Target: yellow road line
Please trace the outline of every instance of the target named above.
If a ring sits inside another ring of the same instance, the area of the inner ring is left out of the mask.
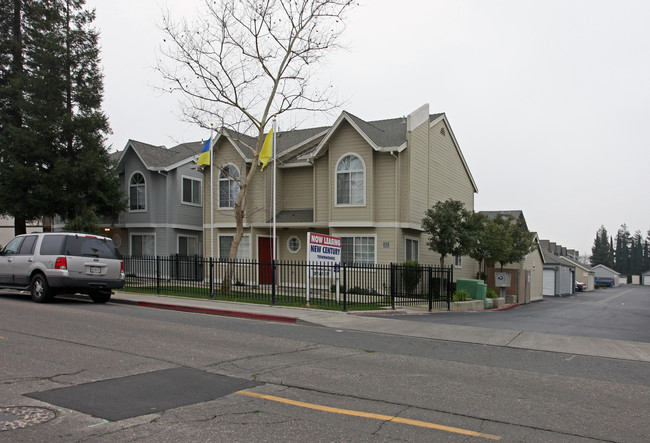
[[[330,407],[321,405],[302,402],[274,396],[256,393],[248,391],[238,391],[237,394],[258,398],[321,411],[345,415],[388,421],[426,428],[440,430],[448,432],[489,439],[494,440],[501,440],[501,436],[486,434],[474,431],[421,421],[392,416]]]

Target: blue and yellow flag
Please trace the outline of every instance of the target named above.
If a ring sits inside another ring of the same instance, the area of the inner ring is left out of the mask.
[[[267,135],[264,141],[263,146],[260,152],[259,160],[262,164],[261,170],[262,172],[264,168],[268,163],[272,157],[273,145],[273,129],[271,129]]]
[[[198,165],[210,165],[210,137],[205,143],[201,152],[199,155],[198,160]]]

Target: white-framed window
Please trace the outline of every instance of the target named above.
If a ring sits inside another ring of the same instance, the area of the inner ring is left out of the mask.
[[[201,179],[183,176],[182,179],[182,203],[187,204],[199,206],[202,204],[202,183]]]
[[[296,253],[300,250],[301,244],[301,243],[300,239],[296,236],[292,236],[288,239],[287,244],[287,246],[288,250],[292,253]]]
[[[143,174],[136,172],[131,176],[129,183],[129,211],[146,211],[146,182]]]
[[[184,256],[191,256],[198,255],[199,251],[198,240],[198,236],[192,236],[178,235],[178,254]]]
[[[240,175],[238,168],[233,165],[226,165],[221,168],[219,176],[219,208],[233,208],[235,204],[240,191],[239,179]]]
[[[148,256],[153,257],[156,255],[155,242],[155,235],[151,234],[131,234],[131,256]]]
[[[228,259],[229,257],[231,247],[234,240],[234,235],[219,235],[218,240],[219,243],[218,248],[218,259]],[[250,245],[250,235],[244,235],[241,239],[238,249],[237,254],[237,259],[244,259],[248,260],[251,256]]]
[[[342,264],[353,265],[369,265],[375,263],[376,238],[373,236],[339,236],[341,239],[341,260]]]
[[[406,238],[405,253],[405,260],[419,261],[419,241],[414,238]]]
[[[462,257],[460,256],[455,256],[454,259],[454,266],[457,268],[461,268],[462,266]]]
[[[365,204],[365,166],[363,160],[358,156],[354,154],[347,154],[339,161],[336,167],[336,205],[348,205],[357,206]]]

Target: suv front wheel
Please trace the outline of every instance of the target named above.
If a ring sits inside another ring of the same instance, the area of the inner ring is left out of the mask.
[[[30,288],[31,296],[32,300],[38,303],[42,303],[50,301],[52,299],[54,294],[49,285],[46,278],[43,274],[36,274],[31,278]]]

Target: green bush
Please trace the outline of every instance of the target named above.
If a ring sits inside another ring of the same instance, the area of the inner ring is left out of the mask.
[[[418,262],[412,260],[408,260],[403,263],[402,279],[403,281],[405,292],[410,295],[416,290],[420,280],[421,276],[421,271]]]
[[[348,294],[367,295],[378,295],[377,291],[373,289],[367,288],[362,288],[358,286],[355,286],[348,291]]]
[[[456,302],[470,301],[471,299],[468,292],[464,290],[460,290],[456,292],[455,292],[453,297],[453,301]]]
[[[368,288],[363,288],[356,286],[347,291],[348,294],[365,295],[380,295],[376,290]],[[331,293],[336,293],[336,285],[332,284],[330,288]],[[345,293],[345,286],[341,285],[340,288],[340,293]]]
[[[486,292],[486,298],[494,299],[498,298],[498,295],[494,289],[488,288]]]

